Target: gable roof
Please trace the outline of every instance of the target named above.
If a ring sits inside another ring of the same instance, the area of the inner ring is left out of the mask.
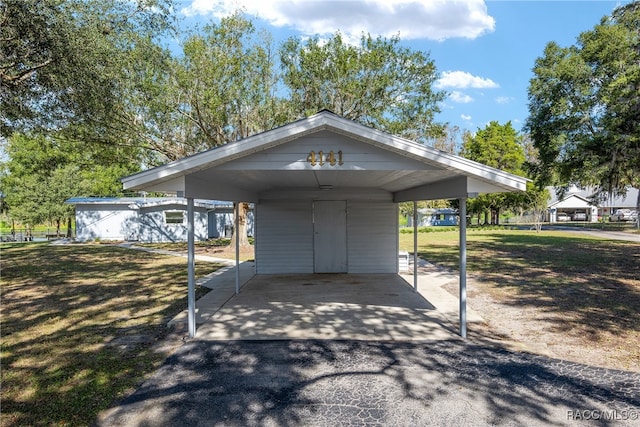
[[[595,188],[585,188],[581,189],[574,186],[570,188],[563,198],[559,198],[555,187],[551,186],[547,188],[551,196],[548,205],[549,208],[574,196],[580,198],[590,205],[601,207],[624,208],[628,208],[635,209],[640,189],[629,187],[625,196],[614,196],[600,203],[594,202],[591,197],[595,193]]]
[[[574,203],[573,207],[591,206],[591,203],[589,199],[578,194],[568,194],[562,199],[556,199],[555,201],[548,203],[548,207],[551,208],[562,204],[566,205],[567,204]],[[570,202],[575,199],[578,202]]]
[[[481,193],[526,190],[526,179],[482,164],[368,127],[326,111],[322,111],[314,115],[271,130],[126,177],[122,179],[124,189],[175,192],[184,192],[190,197],[222,198],[226,200],[252,201],[258,199],[260,193],[274,188],[320,186],[323,179],[337,183],[333,186],[375,187],[394,194],[397,199],[427,195],[425,186],[442,183],[440,191],[457,186],[450,180],[456,180],[458,188],[463,180],[467,191]],[[347,158],[341,167],[330,170],[321,170],[306,163],[304,158],[299,158],[296,162],[275,167],[244,169],[233,164],[255,156],[267,156],[278,148],[308,137],[324,137],[323,141],[334,139],[353,147],[359,145],[379,156],[387,156],[388,161],[379,161],[373,166],[364,166]],[[223,181],[230,191],[224,191],[219,184],[206,193],[204,184],[196,191],[196,181],[216,183]],[[450,198],[461,197],[459,188]],[[400,191],[414,191],[400,195]]]

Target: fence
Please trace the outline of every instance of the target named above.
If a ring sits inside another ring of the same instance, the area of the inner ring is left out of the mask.
[[[17,228],[13,230],[4,230],[0,231],[0,242],[15,242],[38,241],[54,240],[66,237],[66,228],[61,229],[59,235],[56,228],[39,229],[35,230],[29,230],[22,228]]]

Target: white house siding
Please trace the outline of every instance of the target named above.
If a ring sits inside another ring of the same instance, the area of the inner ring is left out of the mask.
[[[257,222],[256,257],[260,261],[256,267],[258,274],[314,273],[313,216],[313,204],[312,200],[294,201],[268,200],[259,203],[259,218]],[[398,268],[397,261],[398,246],[397,231],[397,205],[389,201],[347,201],[347,251],[348,273],[396,273]]]
[[[76,239],[80,241],[105,240],[137,240],[138,236],[138,213],[123,205],[106,205],[78,205],[76,208]]]
[[[138,240],[149,243],[162,242],[174,242],[187,240],[187,213],[184,205],[162,205],[157,206],[141,208],[138,215],[139,229]],[[202,241],[208,239],[208,215],[206,209],[200,208],[194,208],[194,232],[196,241]],[[175,212],[177,211],[182,212],[184,219],[183,224],[165,224],[165,212]]]
[[[313,249],[312,203],[309,199],[304,201],[261,201],[257,209],[259,213],[259,219],[256,223],[256,259],[261,260],[256,266],[257,274],[304,273],[313,273],[314,264]]]
[[[390,202],[374,202],[352,201],[348,203],[347,225],[348,235],[348,273],[394,273],[398,272],[397,204]]]
[[[233,207],[225,208],[217,208],[213,211],[209,211],[208,216],[209,227],[208,238],[228,238],[232,236],[232,231],[234,227],[235,220]],[[253,212],[251,209],[247,214],[247,236],[253,236],[254,222],[254,217]]]

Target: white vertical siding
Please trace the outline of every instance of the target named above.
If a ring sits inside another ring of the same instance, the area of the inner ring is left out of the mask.
[[[256,272],[260,274],[293,273],[313,273],[313,238],[312,203],[309,199],[305,201],[262,201],[259,206],[260,215],[256,225],[256,257],[259,261]]]
[[[314,236],[314,271],[317,273],[344,273],[348,272],[347,252],[347,234],[346,201],[314,201],[313,206]]]
[[[139,226],[139,232],[138,241],[146,243],[187,241],[187,233],[186,210],[184,205],[164,205],[141,209],[138,216]],[[194,217],[194,232],[196,241],[203,241],[207,239],[208,235],[208,216],[206,210],[202,208],[195,208]],[[165,212],[177,212],[183,212],[184,223],[180,224],[165,224]]]
[[[377,202],[349,201],[348,206],[347,220],[349,273],[396,273],[398,266],[397,209],[394,202]]]
[[[136,240],[138,237],[138,213],[120,205],[102,205],[98,206],[88,205],[77,205],[76,210],[76,239],[80,241],[103,240]]]

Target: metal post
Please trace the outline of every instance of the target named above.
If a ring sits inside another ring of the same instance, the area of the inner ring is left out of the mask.
[[[460,305],[459,309],[460,313],[460,333],[461,337],[466,338],[467,334],[466,315],[466,265],[467,262],[466,257],[466,198],[460,198],[459,201],[459,243],[460,261],[459,284],[459,293]]]
[[[194,338],[196,334],[196,312],[195,289],[195,254],[194,231],[194,199],[188,196],[187,201],[187,212],[188,254],[188,321],[189,337]]]
[[[240,202],[236,203],[235,216],[235,228],[234,233],[235,231],[236,255],[235,253],[236,259],[236,280],[235,293],[238,294],[239,292],[240,273],[239,266],[239,242],[240,238],[239,233],[239,216]]]
[[[414,292],[418,292],[418,279],[417,270],[418,262],[417,251],[418,231],[417,222],[418,224],[417,202],[413,200],[413,230],[414,244],[413,248],[414,260],[414,267],[413,271],[414,279]]]

